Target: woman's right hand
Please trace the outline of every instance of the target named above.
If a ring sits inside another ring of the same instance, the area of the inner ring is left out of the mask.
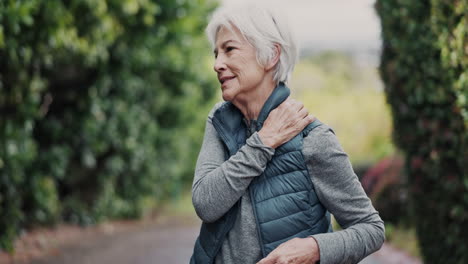
[[[304,128],[315,120],[316,118],[308,114],[308,111],[303,104],[289,97],[275,109],[270,112],[261,129],[258,133],[263,144],[270,147],[275,148],[287,142],[300,133]]]

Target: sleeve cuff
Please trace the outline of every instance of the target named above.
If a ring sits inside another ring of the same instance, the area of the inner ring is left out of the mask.
[[[326,264],[339,263],[344,259],[343,252],[343,239],[339,237],[342,236],[337,232],[332,233],[325,233],[313,235],[312,236],[317,242],[319,248],[320,258],[319,264]]]
[[[247,139],[246,144],[252,147],[259,148],[261,149],[271,157],[268,158],[270,158],[274,155],[275,151],[275,149],[265,145],[261,140],[259,134],[258,136],[258,132],[254,132],[251,137]]]

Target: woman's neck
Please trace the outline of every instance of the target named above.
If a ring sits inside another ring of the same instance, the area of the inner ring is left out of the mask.
[[[250,120],[257,120],[258,117],[263,106],[277,85],[273,82],[268,83],[263,83],[256,87],[252,92],[247,95],[245,95],[238,99],[233,100],[232,102],[242,113],[250,124]]]

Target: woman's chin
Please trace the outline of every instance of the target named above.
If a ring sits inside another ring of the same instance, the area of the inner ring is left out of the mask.
[[[232,101],[232,97],[224,94],[224,92],[222,96],[222,97],[224,101]]]
[[[222,97],[224,101],[232,101],[234,99],[234,95],[228,91],[227,92],[227,88],[226,90],[222,91]]]

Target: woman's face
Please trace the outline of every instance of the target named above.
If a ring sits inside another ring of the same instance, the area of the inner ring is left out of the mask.
[[[255,48],[245,39],[237,28],[233,27],[232,31],[222,26],[217,35],[215,46],[215,60],[214,69],[217,73],[218,79],[221,84],[222,94],[224,101],[242,100],[247,99],[249,94],[253,92],[258,85],[266,78],[266,70],[257,61]]]

